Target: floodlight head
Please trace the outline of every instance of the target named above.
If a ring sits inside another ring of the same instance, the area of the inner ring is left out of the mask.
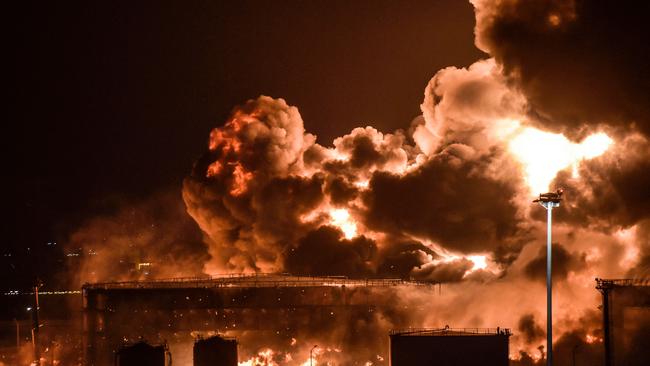
[[[538,196],[540,197],[536,199],[532,202],[538,202],[544,206],[547,207],[547,206],[558,207],[562,200],[562,196],[564,191],[561,187],[554,192],[543,193]]]

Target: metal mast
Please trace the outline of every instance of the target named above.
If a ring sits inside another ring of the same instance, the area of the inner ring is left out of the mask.
[[[539,202],[547,211],[547,276],[546,280],[547,286],[547,361],[547,366],[552,366],[552,280],[551,282],[552,274],[552,209],[560,206],[560,202],[562,199],[563,190],[559,188],[556,192],[552,192],[540,194],[538,199],[537,199],[532,202]]]

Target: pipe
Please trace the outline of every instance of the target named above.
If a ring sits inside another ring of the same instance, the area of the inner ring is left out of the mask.
[[[553,204],[549,201],[546,205],[547,213],[547,280],[547,349],[547,366],[552,366],[552,280],[551,282],[552,274],[552,228],[552,212]]]

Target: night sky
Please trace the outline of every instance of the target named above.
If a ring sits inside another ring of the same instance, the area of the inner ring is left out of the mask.
[[[419,111],[424,86],[436,70],[449,65],[465,66],[485,55],[473,45],[474,14],[470,3],[451,1],[288,1],[281,4],[262,1],[166,3],[96,2],[15,4],[4,13],[11,18],[9,27],[12,68],[10,75],[10,126],[5,135],[10,145],[6,173],[8,204],[3,251],[14,252],[30,247],[36,250],[50,241],[62,240],[89,215],[112,211],[118,202],[145,197],[156,191],[178,187],[207,142],[207,132],[224,122],[233,106],[263,94],[282,98],[299,107],[307,130],[317,135],[319,144],[328,146],[334,137],[348,132],[354,126],[370,124],[385,132],[407,127]]]

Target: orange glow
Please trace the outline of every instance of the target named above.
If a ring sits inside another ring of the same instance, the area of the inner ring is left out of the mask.
[[[252,179],[253,175],[251,172],[247,172],[241,165],[242,164],[237,163],[233,172],[233,176],[232,187],[230,192],[233,196],[237,196],[243,194],[247,189],[247,183]]]
[[[275,353],[271,348],[267,348],[258,352],[258,355],[253,357],[246,361],[240,362],[239,361],[238,366],[279,366],[279,364],[273,360]]]
[[[222,171],[223,165],[218,161],[216,161],[209,165],[206,173],[206,177],[212,177],[217,175]]]
[[[473,256],[469,256],[466,258],[473,262],[473,268],[470,270],[473,271],[481,269],[486,269],[487,267],[487,259],[485,255],[471,255]]]
[[[552,14],[548,16],[548,20],[549,24],[555,27],[559,26],[561,22],[561,18],[556,14]]]
[[[353,183],[354,185],[360,189],[367,189],[369,186],[369,180],[361,180]]]
[[[597,342],[602,342],[602,338],[597,337],[589,334],[587,334],[585,340],[587,343],[591,344]]]
[[[344,234],[346,239],[350,239],[357,236],[357,227],[356,223],[352,220],[348,210],[344,209],[330,209],[329,214],[331,219],[330,223],[334,226],[338,227]]]
[[[527,126],[510,141],[509,149],[524,166],[527,182],[533,194],[547,192],[550,184],[560,170],[573,166],[573,173],[577,178],[577,166],[581,160],[594,158],[604,153],[614,141],[610,137],[603,133],[592,134],[579,144],[573,143],[561,134],[546,132]]]

